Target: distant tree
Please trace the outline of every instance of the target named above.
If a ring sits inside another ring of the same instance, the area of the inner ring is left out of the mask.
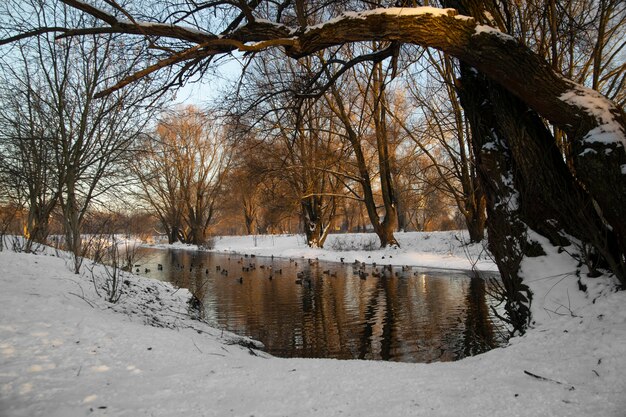
[[[343,132],[342,136],[350,146],[353,154],[354,170],[349,179],[358,185],[359,189],[349,188],[354,197],[362,201],[365,206],[369,220],[380,241],[381,247],[399,245],[394,235],[398,225],[397,197],[392,174],[393,161],[395,156],[390,150],[390,138],[387,91],[387,85],[390,68],[383,66],[381,62],[376,62],[357,69],[363,72],[352,71],[352,78],[349,83],[340,87],[334,84],[330,86],[329,94],[325,96],[326,103],[341,123]],[[368,143],[367,139],[371,139],[373,158],[372,165],[368,161]],[[379,209],[379,203],[375,191],[379,187],[382,210]],[[349,94],[345,91],[353,86],[356,93]],[[378,176],[378,184],[374,181]]]
[[[178,241],[195,244],[204,244],[207,238],[207,231],[215,213],[216,203],[221,198],[223,178],[230,165],[231,157],[223,128],[217,121],[194,107],[188,107],[183,110],[166,116],[160,120],[154,136],[146,136],[143,140],[143,152],[136,164],[136,168],[145,198],[156,212],[168,236],[170,243]]]
[[[411,66],[406,85],[408,99],[412,102],[414,108],[420,109],[418,117],[408,118],[405,114],[392,111],[396,122],[402,127],[404,134],[416,144],[421,154],[428,158],[438,176],[436,183],[430,182],[431,186],[435,186],[455,201],[457,208],[465,220],[465,224],[472,242],[479,242],[484,238],[486,219],[486,200],[479,181],[475,162],[471,150],[471,137],[466,119],[454,84],[459,72],[451,58],[438,52],[426,50],[421,60]]]
[[[332,115],[320,101],[297,96],[303,76],[310,72],[311,63],[308,58],[296,63],[271,58],[274,54],[269,51],[265,59],[255,61],[248,69],[247,77],[239,87],[240,94],[233,98],[233,107],[237,108],[237,118],[246,121],[247,127],[258,140],[255,144],[244,144],[245,148],[254,147],[256,154],[263,154],[263,161],[248,159],[252,163],[257,163],[256,171],[260,170],[265,178],[272,177],[284,183],[291,192],[287,197],[299,214],[308,245],[321,248],[332,226],[336,211],[337,199],[345,197],[341,192],[342,186],[335,176],[346,154],[346,150],[331,127],[335,121]]]
[[[22,231],[26,239],[25,251],[30,251],[34,242],[45,243],[49,233],[49,224],[51,216],[58,202],[61,190],[55,157],[55,149],[52,145],[56,127],[49,122],[42,95],[45,90],[40,84],[43,80],[35,78],[27,68],[17,69],[5,62],[2,63],[0,97],[0,168],[3,193],[14,207],[26,207],[28,214]],[[20,47],[19,51],[24,63],[28,62],[25,47]]]

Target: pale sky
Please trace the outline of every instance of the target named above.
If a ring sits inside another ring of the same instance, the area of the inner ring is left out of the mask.
[[[238,60],[231,59],[226,61],[217,67],[215,75],[211,74],[207,74],[202,80],[194,83],[189,83],[177,91],[175,102],[182,104],[189,104],[196,105],[201,107],[219,96],[220,91],[226,87],[229,82],[237,80],[240,76],[242,67]]]

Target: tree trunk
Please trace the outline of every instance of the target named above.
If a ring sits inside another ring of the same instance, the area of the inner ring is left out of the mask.
[[[256,212],[254,204],[251,200],[252,199],[244,196],[242,203],[243,209],[244,219],[246,230],[246,234],[250,235],[254,234],[255,230],[256,220]]]
[[[75,181],[76,175],[74,169],[68,168],[65,184],[66,188],[66,195],[65,200],[61,199],[64,218],[64,225],[66,240],[66,246],[68,251],[72,253],[74,264],[74,273],[79,274],[82,263],[82,258],[84,255],[82,252],[81,227],[81,220],[80,211],[78,205],[78,198],[76,194],[76,185]]]
[[[480,242],[484,239],[485,229],[487,219],[486,214],[486,200],[481,192],[481,197],[471,205],[466,205],[466,208],[471,208],[465,216],[465,221],[471,243],[476,243]]]
[[[321,209],[322,204],[321,197],[317,196],[311,196],[301,200],[301,208],[302,218],[304,226],[304,230],[307,241],[307,246],[315,248],[322,248],[330,229],[335,208],[331,208],[327,219],[325,219]]]
[[[359,180],[363,193],[362,198],[371,224],[380,241],[382,248],[392,245],[399,246],[393,234],[397,224],[397,213],[391,185],[389,159],[386,153],[386,141],[377,132],[377,146],[379,153],[379,166],[381,173],[381,187],[386,210],[385,217],[381,222],[377,209],[366,159],[361,144],[361,140],[357,133],[352,127],[352,120],[346,112],[341,95],[333,85],[331,89],[335,102],[330,104],[332,109],[342,122],[346,130],[346,134],[355,156],[359,174]],[[380,154],[381,149],[384,154]]]
[[[462,65],[462,76],[458,90],[460,99],[469,121],[472,133],[472,143],[479,176],[486,197],[488,218],[487,227],[489,249],[493,255],[499,270],[503,286],[501,295],[505,304],[506,317],[502,317],[512,326],[513,331],[523,333],[530,320],[530,305],[532,298],[529,288],[523,283],[519,272],[520,264],[524,256],[543,254],[527,237],[528,229],[522,218],[519,200],[520,196],[515,183],[515,166],[506,140],[508,132],[500,130],[495,118],[494,107],[488,94],[488,89],[492,87],[488,81],[466,66]],[[498,112],[509,110],[498,108]]]
[[[320,247],[320,239],[323,228],[322,225],[322,220],[319,211],[319,205],[315,196],[301,199],[301,210],[306,240],[309,247],[316,248]]]
[[[397,229],[398,219],[397,202],[395,194],[395,189],[392,178],[391,162],[393,157],[389,151],[389,133],[387,127],[387,122],[386,105],[387,99],[383,77],[384,77],[383,71],[381,63],[376,63],[372,71],[373,88],[374,96],[373,101],[374,123],[376,138],[381,191],[385,213],[385,217],[378,227],[374,226],[381,241],[381,247],[392,246],[400,246],[392,233]]]
[[[32,251],[32,247],[34,242],[45,244],[49,233],[49,214],[46,209],[31,206],[29,210],[28,215],[25,233],[26,235],[26,241],[25,252],[29,252]]]

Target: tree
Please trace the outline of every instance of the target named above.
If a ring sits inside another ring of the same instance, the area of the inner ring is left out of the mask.
[[[156,137],[145,137],[143,156],[136,165],[144,195],[159,217],[171,243],[178,241],[200,245],[206,242],[208,226],[214,218],[215,208],[221,192],[224,173],[229,169],[230,155],[224,136],[226,131],[217,122],[193,107],[188,107],[183,110],[161,119],[156,129]]]
[[[495,3],[451,2],[468,15],[461,15],[454,9],[418,8],[389,8],[347,13],[319,25],[306,26],[307,5],[298,1],[294,11],[290,2],[273,7],[270,3],[258,2],[234,5],[228,20],[220,22],[220,34],[208,32],[214,27],[188,28],[184,25],[202,20],[209,8],[199,6],[186,13],[196,20],[153,22],[149,25],[115,17],[121,10],[107,12],[83,2],[64,0],[68,4],[104,22],[105,27],[41,28],[6,38],[2,43],[52,30],[64,37],[96,32],[133,34],[155,39],[165,54],[160,62],[120,81],[117,85],[101,92],[108,94],[160,69],[184,63],[177,75],[200,68],[215,57],[237,50],[253,54],[267,48],[281,47],[289,58],[300,58],[347,43],[381,41],[410,43],[438,49],[462,61],[458,93],[472,129],[473,151],[487,200],[490,245],[507,289],[508,312],[517,329],[522,330],[529,317],[529,292],[519,268],[519,257],[540,255],[541,251],[526,235],[531,227],[551,238],[554,244],[565,244],[561,230],[591,246],[607,267],[626,286],[626,176],[622,173],[626,162],[626,116],[621,108],[596,91],[584,87],[564,77],[522,42],[502,32],[507,27],[498,23]],[[563,131],[571,147],[572,169],[564,164],[554,136],[545,126],[542,117]],[[379,57],[360,56],[355,61],[372,60]],[[387,52],[392,60],[395,53],[393,48]],[[301,17],[294,23],[288,16]]]
[[[316,100],[297,97],[294,92],[298,91],[304,74],[310,72],[311,63],[306,58],[295,64],[272,58],[273,54],[265,53],[266,57],[251,64],[246,81],[239,89],[240,93],[234,100],[233,107],[238,108],[237,119],[247,121],[243,131],[252,131],[258,142],[244,144],[243,152],[247,153],[246,147],[253,147],[255,153],[264,155],[262,162],[255,158],[248,158],[248,162],[258,165],[255,171],[262,171],[263,177],[272,176],[286,184],[291,191],[292,204],[298,207],[307,244],[312,247],[322,247],[333,223],[338,198],[343,198],[339,191],[341,184],[334,176],[346,153],[333,128],[335,121],[329,111],[322,103]]]
[[[4,193],[16,207],[28,207],[28,214],[23,229],[26,240],[25,251],[30,251],[34,242],[45,243],[49,233],[49,220],[58,202],[60,190],[57,173],[55,169],[54,150],[50,145],[55,128],[46,121],[45,107],[40,93],[45,90],[38,85],[39,80],[33,78],[27,67],[18,72],[19,76],[8,66],[3,64],[0,99],[0,123],[2,135],[0,142],[1,155],[0,160],[0,169]],[[23,63],[28,62],[22,53]],[[22,47],[19,52],[25,52]]]
[[[29,207],[28,236],[41,242],[47,235],[47,221],[57,204],[62,212],[66,248],[74,254],[74,270],[78,273],[84,252],[82,247],[81,230],[89,206],[100,197],[125,183],[125,177],[120,167],[130,159],[137,136],[154,111],[154,107],[145,105],[151,86],[143,81],[133,85],[129,90],[111,95],[102,100],[94,100],[94,96],[101,88],[107,88],[114,79],[132,67],[135,61],[117,34],[96,34],[80,38],[59,40],[50,35],[21,40],[14,51],[3,57],[4,79],[16,89],[13,97],[5,96],[7,104],[2,118],[14,145],[12,149],[13,166],[20,167],[24,195]],[[47,22],[62,25],[78,25],[82,18],[78,12],[72,9],[64,10],[53,5],[41,10],[33,9],[39,22]]]
[[[410,137],[429,160],[438,174],[437,185],[430,182],[453,199],[463,217],[472,242],[480,242],[484,236],[486,217],[485,207],[486,201],[478,179],[475,162],[471,150],[471,136],[468,131],[467,122],[456,91],[455,82],[459,71],[454,65],[451,58],[437,52],[426,50],[424,58],[415,65],[407,84],[408,96],[420,110],[421,116],[414,122],[404,121],[395,114],[394,116],[405,132]]]

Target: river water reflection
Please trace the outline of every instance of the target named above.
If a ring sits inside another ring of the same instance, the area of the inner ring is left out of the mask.
[[[312,262],[305,259],[285,259],[242,256],[169,249],[141,248],[138,273],[190,289],[202,300],[206,320],[213,325],[264,342],[267,352],[279,357],[295,357],[386,360],[409,362],[449,361],[484,352],[504,342],[497,329],[499,325],[489,310],[490,297],[486,296],[484,281],[456,271],[438,271],[396,267],[390,271],[370,264],[364,270],[369,276],[359,276],[357,268],[351,264]]]

